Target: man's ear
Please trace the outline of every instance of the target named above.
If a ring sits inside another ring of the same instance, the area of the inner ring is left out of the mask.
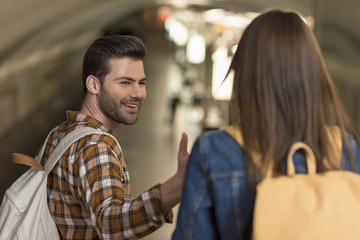
[[[86,80],[86,85],[88,92],[92,93],[93,94],[98,94],[100,90],[100,82],[98,78],[92,75],[89,75]]]

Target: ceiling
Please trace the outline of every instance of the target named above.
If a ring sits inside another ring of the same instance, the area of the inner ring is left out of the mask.
[[[311,0],[303,0],[299,1],[291,0],[274,0],[270,1],[264,0],[194,0],[190,1],[184,0],[110,0],[106,1],[100,0],[65,0],[59,1],[37,0],[2,0],[0,3],[0,29],[2,37],[0,43],[0,57],[9,55],[9,51],[13,55],[15,49],[21,48],[21,54],[24,55],[24,51],[34,51],[34,48],[53,46],[58,42],[68,41],[77,37],[85,33],[90,33],[98,30],[115,20],[134,11],[147,8],[153,6],[165,4],[175,4],[182,7],[188,3],[212,7],[219,7],[236,11],[262,11],[268,8],[284,8],[296,10],[306,15],[311,15]]]
[[[22,73],[21,68],[36,64],[40,66],[48,60],[52,59],[62,51],[87,46],[105,27],[110,25],[119,19],[138,11],[161,5],[173,5],[187,8],[189,4],[211,8],[223,8],[229,11],[238,12],[262,12],[272,8],[295,11],[305,16],[313,16],[315,21],[315,34],[319,41],[332,76],[342,82],[344,86],[345,97],[349,96],[345,102],[350,105],[355,118],[360,122],[360,102],[353,98],[359,95],[356,89],[360,89],[360,19],[359,14],[360,0],[345,0],[341,1],[329,0],[74,0],[51,1],[47,0],[0,0],[0,30],[1,34],[0,49],[0,84],[12,80],[8,73]],[[348,94],[351,89],[354,94]]]

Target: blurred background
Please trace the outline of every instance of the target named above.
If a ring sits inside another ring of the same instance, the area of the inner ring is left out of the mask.
[[[220,86],[242,33],[249,22],[259,14],[271,9],[280,9],[298,12],[312,29],[317,37],[329,71],[336,84],[345,107],[355,124],[360,129],[360,1],[356,0],[191,0],[68,0],[56,1],[34,0],[0,0],[0,7],[0,122],[0,192],[1,200],[5,190],[28,168],[9,163],[13,151],[34,156],[50,130],[66,119],[65,110],[79,110],[83,96],[81,80],[82,57],[87,47],[98,37],[110,34],[128,34],[142,38],[148,50],[148,55],[144,63],[147,77],[148,96],[141,110],[139,120],[134,126],[120,126],[117,132],[130,172],[132,192],[134,197],[158,182],[162,182],[175,173],[177,164],[177,152],[181,131],[189,134],[189,150],[198,135],[202,132],[220,128],[228,124],[229,118],[228,105],[232,82],[230,78]],[[145,239],[169,239],[174,228],[174,224],[164,227]]]

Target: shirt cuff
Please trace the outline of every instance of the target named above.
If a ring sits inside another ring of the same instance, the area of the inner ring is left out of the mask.
[[[173,219],[174,215],[172,210],[165,214],[162,213],[161,209],[161,204],[160,189],[161,183],[157,184],[152,188],[154,197],[158,199],[158,205],[157,203],[158,212],[160,212],[161,214],[161,218],[163,218],[164,219],[166,223],[173,223]]]

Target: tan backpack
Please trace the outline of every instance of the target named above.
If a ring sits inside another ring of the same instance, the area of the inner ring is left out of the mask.
[[[350,171],[340,170],[328,171],[324,173],[317,173],[315,157],[310,147],[302,142],[295,142],[290,148],[287,161],[287,175],[283,176],[274,177],[270,175],[265,177],[257,186],[253,222],[253,231],[252,236],[253,240],[347,240],[360,239],[360,175]],[[306,162],[308,174],[296,174],[292,158],[295,153],[301,149],[305,151]],[[225,129],[242,147],[243,143],[240,129],[236,126],[231,126]],[[342,144],[338,144],[339,150],[341,150]]]

